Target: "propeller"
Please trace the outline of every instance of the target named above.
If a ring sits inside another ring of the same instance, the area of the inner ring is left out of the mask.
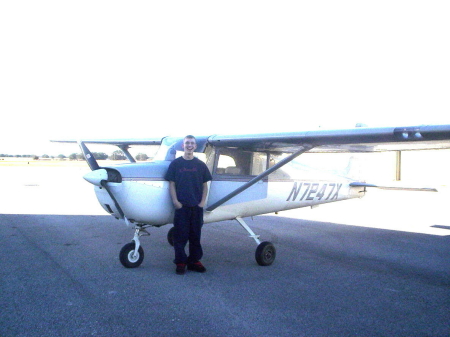
[[[80,147],[85,158],[88,164],[92,171],[94,171],[100,169],[100,167],[97,162],[94,156],[82,141],[79,141],[77,142]]]
[[[117,171],[109,169],[104,169],[99,166],[94,156],[87,147],[82,141],[78,141],[78,146],[79,145],[88,164],[92,171],[88,173],[83,178],[92,184],[103,187],[107,192],[113,201],[120,215],[120,217],[124,219],[127,225],[131,225],[129,221],[125,215],[117,200],[107,184],[109,181],[121,183],[122,179],[120,173]]]

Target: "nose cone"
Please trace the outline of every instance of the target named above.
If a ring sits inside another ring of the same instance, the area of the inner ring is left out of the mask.
[[[92,184],[96,185],[97,186],[101,186],[101,181],[104,180],[108,181],[108,174],[106,170],[104,169],[97,169],[86,174],[83,178]]]

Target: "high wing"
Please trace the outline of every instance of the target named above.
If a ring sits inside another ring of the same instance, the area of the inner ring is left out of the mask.
[[[245,190],[305,152],[368,152],[402,150],[433,149],[443,149],[450,148],[450,125],[432,125],[434,126],[363,128],[336,130],[322,130],[272,134],[224,136],[213,136],[208,138],[208,142],[217,147],[235,147],[258,151],[274,151],[291,152],[292,154],[207,208],[206,211],[212,211]],[[382,187],[374,185],[367,184],[363,187]]]
[[[82,140],[83,143],[88,144],[113,145],[120,147],[124,146],[143,145],[160,145],[162,142],[162,138],[150,138],[148,139],[121,139],[99,140]],[[76,140],[51,140],[51,142],[66,143],[80,143]]]
[[[274,151],[293,152],[297,151],[299,145],[311,145],[312,149],[308,152],[364,152],[432,149],[443,149],[450,148],[450,125],[425,125],[421,126],[369,128],[365,127],[351,129],[306,131],[286,133],[261,134],[249,135],[216,135],[208,138],[209,143],[218,147],[237,147],[259,151],[270,150]]]
[[[135,145],[161,145],[163,139],[159,138],[155,138],[151,139],[130,139],[98,140],[77,140],[79,141],[71,140],[51,140],[51,142],[66,143],[78,143],[89,166],[92,170],[96,170],[100,168],[95,158],[85,144],[113,145],[119,147],[131,163],[135,163],[136,162],[133,156],[128,151],[129,147]]]
[[[450,149],[450,125],[423,125],[421,126],[391,127],[382,127],[376,128],[362,127],[350,129],[318,130],[281,133],[250,134],[236,135],[215,135],[203,137],[198,137],[199,148],[203,148],[205,142],[217,147],[235,147],[257,151],[271,151],[296,152],[300,146],[305,145],[312,148],[307,152],[369,152],[388,151],[434,149]],[[99,140],[81,140],[86,144],[103,144],[114,145],[120,148],[127,148],[134,145],[161,145],[164,138],[149,138],[147,139],[121,139]],[[69,143],[80,143],[80,141],[72,140],[52,140],[52,142]]]

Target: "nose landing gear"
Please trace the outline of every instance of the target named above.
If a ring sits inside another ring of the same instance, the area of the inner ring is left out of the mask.
[[[133,241],[123,246],[119,254],[120,261],[124,267],[129,268],[135,268],[140,266],[143,261],[144,257],[144,251],[140,243],[140,236],[150,236],[150,234],[145,228],[148,226],[139,224],[135,226],[135,232],[134,236]]]

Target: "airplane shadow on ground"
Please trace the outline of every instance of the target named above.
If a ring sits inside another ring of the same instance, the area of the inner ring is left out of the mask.
[[[243,335],[256,336],[272,334],[286,337],[302,331],[309,335],[335,335],[366,334],[370,330],[374,335],[427,334],[444,335],[450,333],[447,323],[448,295],[450,284],[450,236],[436,236],[263,215],[246,221],[263,240],[272,241],[277,249],[277,258],[272,266],[260,267],[254,259],[255,241],[234,221],[206,224],[203,231],[204,263],[208,270],[205,274],[189,272],[184,276],[174,275],[173,249],[167,242],[168,226],[150,229],[151,236],[141,238],[146,258],[139,268],[128,269],[121,266],[118,256],[121,247],[132,240],[133,230],[109,216],[75,215],[31,215],[1,214],[0,219],[0,264],[2,272],[2,295],[0,302],[5,313],[0,320],[0,336],[20,335],[32,329],[37,335],[92,334],[119,336],[131,331],[141,336],[150,331],[162,335],[178,327],[173,322],[181,322],[189,311],[200,318],[184,323],[182,329],[196,335]],[[147,319],[137,321],[136,312]]]
[[[367,269],[375,268],[378,272],[396,273],[408,277],[424,275],[421,262],[417,266],[418,270],[411,272],[408,266],[414,267],[414,260],[424,261],[443,268],[448,271],[450,265],[445,257],[450,253],[450,230],[448,236],[437,236],[331,223],[272,216],[260,216],[245,219],[262,241],[270,241],[277,247],[278,254],[275,265],[291,259],[291,253],[308,259],[318,259],[314,262],[338,264],[346,268]],[[87,251],[92,251],[103,256],[107,254],[117,255],[121,247],[132,240],[134,229],[107,215],[102,216],[96,215],[27,215],[5,214],[0,216],[0,222],[4,238],[19,239],[53,248],[63,253],[75,246]],[[236,221],[225,221],[204,225],[202,239],[206,257],[216,263],[229,262],[244,266],[254,264],[252,257],[256,244]],[[141,237],[141,243],[146,251],[152,251],[150,258],[157,257],[164,260],[163,254],[169,255],[164,259],[171,259],[172,249],[167,242],[167,233],[172,224],[158,228],[149,228],[150,237]],[[447,278],[438,282],[448,284],[450,275],[446,272]],[[446,226],[434,226],[446,229]],[[285,250],[290,254],[284,255]]]

